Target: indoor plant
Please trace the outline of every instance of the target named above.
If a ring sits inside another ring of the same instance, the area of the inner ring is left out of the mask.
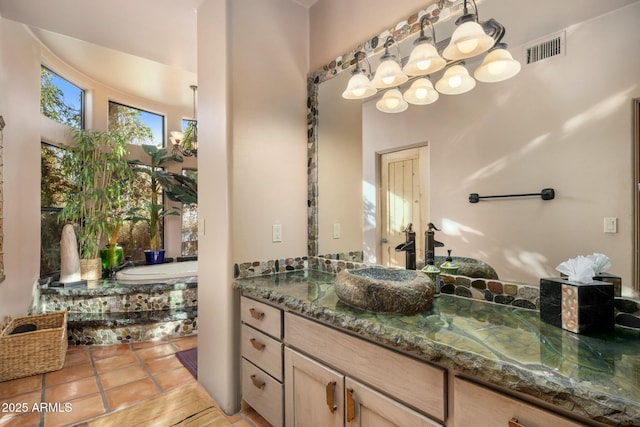
[[[73,187],[68,195],[66,204],[60,214],[59,220],[77,224],[81,266],[85,265],[85,271],[81,273],[84,280],[97,279],[101,277],[102,265],[99,252],[102,239],[110,232],[110,226],[113,222],[113,214],[123,205],[123,188],[128,185],[132,173],[127,158],[128,151],[124,138],[117,133],[94,130],[73,130],[74,145],[65,152],[62,159],[62,166]]]
[[[170,161],[179,162],[184,161],[180,155],[171,154],[167,149],[145,144],[141,146],[150,159],[148,163],[137,161],[131,162],[136,165],[133,169],[134,172],[145,174],[149,177],[150,190],[151,198],[144,208],[140,207],[136,207],[131,209],[128,217],[134,224],[140,221],[146,222],[148,226],[150,241],[150,249],[145,251],[145,257],[148,264],[161,263],[164,261],[164,250],[160,246],[160,232],[161,222],[167,215],[179,215],[178,208],[166,209],[161,199],[163,186],[163,183],[170,182],[170,173],[163,170],[163,166]]]

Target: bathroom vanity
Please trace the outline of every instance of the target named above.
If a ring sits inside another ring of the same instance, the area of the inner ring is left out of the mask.
[[[235,286],[241,294],[243,399],[274,425],[301,425],[312,416],[316,425],[338,426],[373,425],[438,426],[500,425],[509,426],[640,425],[640,337],[637,332],[618,328],[611,334],[596,336],[578,335],[541,322],[537,311],[442,295],[434,300],[433,309],[409,316],[374,313],[348,307],[338,299],[333,288],[334,275],[309,270],[236,279]]]

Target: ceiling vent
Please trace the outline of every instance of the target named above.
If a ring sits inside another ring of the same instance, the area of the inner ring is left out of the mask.
[[[533,42],[529,46],[525,47],[524,58],[525,65],[530,65],[534,63],[549,59],[550,58],[565,55],[565,40],[566,36],[564,31],[551,35]]]

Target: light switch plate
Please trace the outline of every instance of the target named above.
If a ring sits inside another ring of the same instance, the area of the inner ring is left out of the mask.
[[[617,218],[615,217],[605,217],[604,220],[604,232],[607,233],[617,233]]]
[[[273,224],[272,227],[272,242],[281,242],[282,240],[282,225],[280,224]]]
[[[341,236],[341,228],[340,223],[334,223],[333,226],[333,238],[335,239],[339,239]]]

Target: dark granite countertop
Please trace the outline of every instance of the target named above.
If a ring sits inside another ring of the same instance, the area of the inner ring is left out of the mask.
[[[447,295],[435,299],[433,308],[423,313],[408,316],[374,313],[352,308],[339,301],[333,289],[334,274],[308,270],[236,279],[234,286],[244,295],[256,298],[421,359],[474,377],[486,382],[540,399],[583,417],[607,424],[640,426],[640,333],[617,327],[614,333],[588,336],[575,334],[542,322],[537,311],[505,306]]]
[[[113,280],[107,279],[92,281],[88,281],[87,284],[75,287],[52,287],[45,283],[39,285],[39,291],[41,295],[76,296],[101,296],[156,292],[187,289],[197,287],[198,277],[187,278],[173,279],[155,283],[120,283]]]

